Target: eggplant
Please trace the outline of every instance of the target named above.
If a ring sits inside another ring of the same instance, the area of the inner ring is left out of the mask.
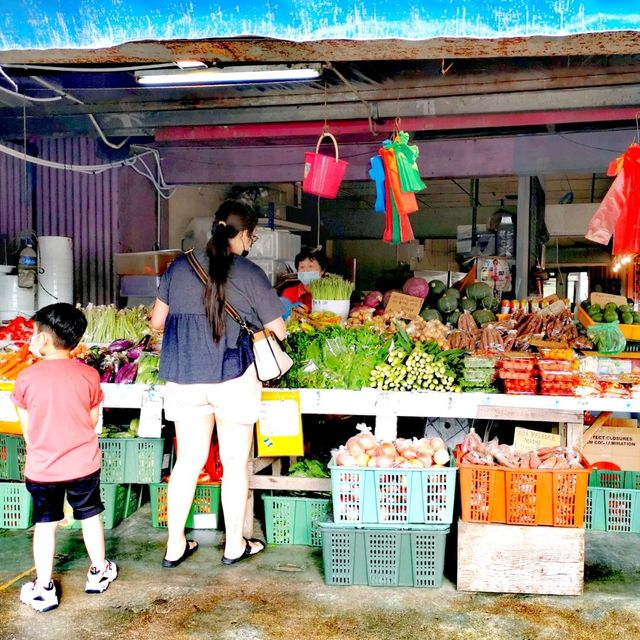
[[[131,341],[122,339],[119,339],[112,342],[107,348],[107,353],[116,353],[126,351],[135,345]]]
[[[114,382],[121,384],[132,384],[135,380],[137,373],[137,363],[126,363],[121,366],[116,374]]]
[[[140,355],[143,351],[143,349],[142,345],[138,344],[127,351],[127,356],[130,361],[134,361],[138,359]]]
[[[104,383],[107,383],[112,382],[113,374],[114,373],[113,368],[109,367],[107,367],[102,370],[102,373],[100,377],[100,381]]]

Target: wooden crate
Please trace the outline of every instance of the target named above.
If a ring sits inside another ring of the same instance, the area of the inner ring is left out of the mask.
[[[457,587],[460,591],[561,595],[581,595],[583,590],[584,566],[584,528],[564,528],[470,523],[459,521],[458,532],[458,564]]]

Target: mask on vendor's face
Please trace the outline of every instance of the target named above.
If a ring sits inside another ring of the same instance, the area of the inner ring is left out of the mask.
[[[302,272],[298,271],[297,276],[298,280],[305,286],[321,278],[321,273],[318,271],[306,271]]]

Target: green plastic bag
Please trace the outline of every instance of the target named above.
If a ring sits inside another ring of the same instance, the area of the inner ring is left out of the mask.
[[[402,131],[398,133],[392,146],[396,155],[401,188],[403,192],[418,192],[423,190],[427,187],[421,179],[417,163],[417,159],[419,155],[419,150],[417,145],[408,145],[409,137],[408,133]]]
[[[617,354],[625,350],[626,346],[626,340],[620,329],[616,323],[598,323],[587,327],[587,334],[597,348],[598,352],[606,354]]]

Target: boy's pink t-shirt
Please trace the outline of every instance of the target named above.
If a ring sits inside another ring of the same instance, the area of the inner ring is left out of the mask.
[[[78,479],[93,473],[100,469],[101,455],[96,434],[90,418],[90,411],[102,402],[103,396],[97,371],[75,359],[41,360],[20,373],[16,381],[12,397],[14,404],[28,412],[28,439],[25,475],[29,480],[40,482],[54,482]]]

